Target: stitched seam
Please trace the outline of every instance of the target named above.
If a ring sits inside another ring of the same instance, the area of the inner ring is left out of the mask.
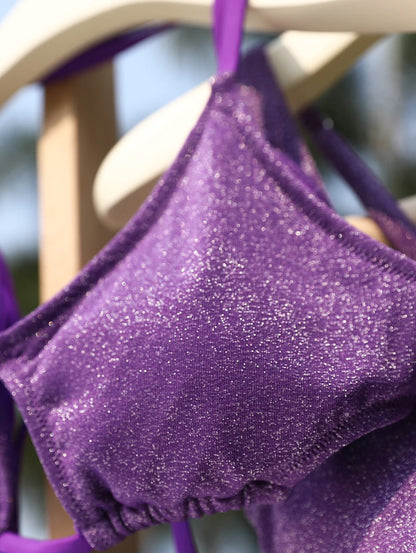
[[[203,135],[204,123],[210,114],[214,95],[212,94],[197,124],[193,136],[185,144],[181,151],[188,150],[188,155],[179,156],[171,168],[159,183],[156,189],[143,205],[137,215],[131,223],[133,227],[123,238],[129,246],[123,248],[121,253],[117,255],[117,262],[136,245],[137,241],[130,241],[131,235],[139,235],[149,227],[149,223],[153,223],[153,216],[155,212],[169,195],[173,188],[166,183],[178,182],[192,158],[192,155]],[[39,430],[38,439],[43,440],[49,453],[60,483],[71,482],[69,478],[59,456],[56,452],[56,444],[50,436],[49,426],[39,407],[32,402],[32,394],[28,395],[26,387],[25,393],[27,401],[27,405],[31,408],[33,417]],[[76,304],[85,292],[100,278],[106,274],[107,270],[96,274],[94,280],[86,286],[82,281],[88,280],[89,273],[83,274],[81,279],[76,280],[68,286],[77,287],[72,297],[77,297],[72,306]],[[41,312],[44,319],[43,324],[37,327],[41,331],[48,323],[48,314],[50,309],[45,310],[40,306],[14,336],[17,338],[31,328],[34,320],[38,322],[37,315]],[[87,521],[91,520],[82,503],[69,491],[65,495],[69,500],[73,508],[81,512]],[[102,250],[102,255],[117,249],[112,242]],[[90,272],[94,269],[100,259],[91,261]],[[60,300],[65,302],[65,294],[67,287],[60,294]],[[105,515],[89,523],[94,524],[108,517]],[[113,526],[109,518],[110,524],[117,535],[120,535]],[[5,357],[10,357],[12,351],[7,351]],[[138,220],[136,229],[134,223],[137,218]],[[115,501],[114,505],[121,505]],[[39,347],[44,347],[42,342]],[[48,335],[47,340],[52,338]],[[105,268],[109,270],[110,266]]]
[[[71,479],[66,477],[66,470],[56,452],[56,445],[50,436],[48,426],[42,414],[37,406],[33,404],[31,400],[32,394],[27,393],[27,389],[22,393],[27,396],[27,404],[33,412],[33,416],[39,431],[37,435],[43,441],[47,451],[51,454],[53,465],[58,477],[58,482],[63,483],[70,483]],[[87,511],[82,502],[77,499],[70,491],[70,487],[68,485],[68,492],[64,494],[57,491],[58,497],[63,497],[68,498],[72,508],[82,514],[83,520],[88,524],[79,523],[77,520],[76,527],[81,531],[85,531],[104,521],[108,527],[111,527],[113,534],[119,536],[121,540],[126,536],[117,531],[113,524],[108,511],[101,509],[104,512],[98,517],[91,518],[91,513]],[[114,512],[119,512],[121,504],[114,501],[112,504]],[[123,525],[127,531],[132,532],[124,523],[120,513],[119,517]],[[49,464],[43,465],[44,470],[49,472]],[[107,546],[112,545],[107,539]],[[52,483],[51,479],[48,480]]]
[[[283,479],[289,477],[306,462],[309,462],[319,455],[323,449],[327,448],[341,437],[341,432],[347,430],[352,431],[360,426],[357,422],[359,423],[361,419],[374,413],[380,415],[380,405],[373,405],[357,413],[347,421],[343,421],[331,429],[327,431],[321,439],[312,445],[290,463],[287,471],[283,471],[276,473],[278,477]],[[198,497],[188,497],[180,503],[179,507],[185,518],[187,517],[187,507],[191,502],[195,502],[200,509],[202,517],[207,512],[223,512],[228,509],[217,509],[214,504],[212,509],[204,509],[202,504],[207,503],[212,504],[213,501],[220,501],[226,507],[227,503],[237,499],[240,505],[237,509],[251,504],[251,497],[250,488],[257,485],[258,480],[252,479],[240,488],[236,494],[228,497],[214,497],[210,496]],[[160,508],[149,503],[143,503],[138,507],[133,509],[137,515],[144,514],[147,520],[143,528],[159,524],[168,523],[177,520],[177,516],[173,509],[161,509],[165,514],[162,513]],[[119,517],[122,522],[124,527],[132,533],[139,529],[133,525],[124,523],[121,512],[123,505],[117,502],[113,502],[112,507]],[[283,482],[279,484],[265,480],[272,487],[272,493],[289,489]],[[160,514],[160,518],[156,518],[150,513],[155,510]],[[411,408],[412,399],[409,398],[409,412]],[[379,417],[385,421],[385,416]],[[391,402],[393,409],[395,402]]]
[[[371,416],[373,414],[379,415],[383,421],[386,417],[382,415],[382,406],[377,404],[369,406],[365,409],[358,412],[348,420],[342,421],[332,428],[326,431],[321,438],[288,464],[289,468],[279,474],[282,478],[289,477],[300,467],[306,462],[313,460],[322,451],[335,443],[345,435],[345,431],[353,431],[360,428],[360,419]],[[399,401],[402,403],[405,399],[408,399],[409,407],[406,408],[406,413],[411,411],[413,399],[409,398],[400,398],[400,400],[392,400],[387,403],[392,409],[397,410],[395,404]],[[390,423],[394,422],[390,416]]]
[[[42,440],[46,448],[49,453],[58,476],[58,481],[62,484],[70,482],[71,479],[66,478],[66,472],[60,458],[56,452],[56,444],[50,435],[50,431],[43,415],[38,406],[34,405],[32,401],[33,395],[26,386],[23,392],[27,399],[27,404],[32,411],[33,418],[36,422],[39,431],[36,436],[37,439]],[[73,508],[80,511],[87,521],[91,520],[90,514],[85,509],[81,502],[77,501],[69,491],[65,496],[68,497]],[[43,469],[49,471],[49,467],[47,464]],[[88,523],[93,524],[98,521],[97,520]],[[57,492],[60,497],[61,493]]]
[[[383,269],[383,273],[394,273],[412,282],[416,281],[416,262],[410,258],[387,247],[373,240],[350,225],[330,207],[315,197],[314,193],[308,193],[303,190],[301,181],[305,176],[294,162],[283,152],[274,148],[268,141],[264,139],[262,130],[250,131],[233,117],[233,108],[222,105],[216,105],[214,109],[230,118],[230,123],[245,141],[246,146],[250,146],[252,152],[260,163],[266,168],[274,179],[278,181],[278,185],[297,206],[301,207],[302,211],[314,222],[318,224],[329,236],[333,236],[341,246],[351,249],[373,265]],[[276,164],[264,150],[269,149],[271,155],[282,158],[286,165],[286,173],[290,171],[290,177],[299,183],[296,189],[287,182],[288,176],[278,171]],[[228,81],[225,85],[223,89],[231,87]],[[260,136],[255,136],[256,131],[260,131]],[[404,264],[410,266],[404,268]]]
[[[119,234],[99,252],[98,257],[94,258],[88,263],[87,268],[54,297],[53,304],[42,304],[29,315],[0,334],[0,358],[7,359],[13,356],[13,345],[19,342],[20,337],[32,333],[33,327],[39,332],[48,327],[50,312],[56,312],[56,303],[61,308],[69,303],[71,311],[82,298],[85,293],[100,279],[104,277],[142,238],[145,231],[156,221],[155,214],[174,190],[174,186],[182,177],[204,133],[205,121],[210,115],[214,96],[212,93],[210,98],[194,129],[193,133],[185,143],[175,162],[158,183],[127,227],[119,232],[123,234],[121,249]],[[32,352],[35,357],[38,351],[60,330],[56,328],[55,332],[50,330],[43,339],[39,339],[37,351]],[[102,265],[102,257],[110,255],[116,253],[113,257],[113,262],[97,269],[97,265]],[[6,338],[10,335],[13,339],[13,343],[8,343]],[[91,271],[94,278],[88,282],[91,277]],[[1,344],[6,339],[6,345]]]

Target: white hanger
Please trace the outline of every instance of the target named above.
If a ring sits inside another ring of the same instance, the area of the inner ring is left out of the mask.
[[[181,23],[211,25],[211,14],[212,0],[87,0],[72,0],[66,3],[53,0],[20,0],[4,19],[0,28],[0,104],[21,87],[44,76],[77,53],[111,36],[146,23],[161,20],[181,21]],[[416,30],[416,2],[412,0],[250,0],[246,20],[246,29],[269,31],[292,29],[315,31],[348,31],[362,33],[380,33],[403,32]]]
[[[209,83],[205,82],[172,102],[147,118],[121,139],[108,154],[101,165],[94,184],[94,203],[99,216],[110,228],[121,228],[134,213],[145,198],[155,183],[172,163],[200,115],[209,97],[210,91]],[[348,69],[360,54],[377,40],[378,36],[361,36],[351,33],[314,33],[298,31],[287,31],[266,46],[265,51],[272,70],[284,90],[292,111],[297,111],[317,97]]]

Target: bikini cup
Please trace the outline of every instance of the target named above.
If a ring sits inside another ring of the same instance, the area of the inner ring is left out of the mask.
[[[384,553],[414,550],[416,530],[416,503],[415,499],[416,471],[416,410],[405,419],[388,427],[373,432],[341,450],[297,484],[285,501],[273,504],[248,507],[246,514],[256,531],[262,553],[334,553]],[[395,247],[413,257],[416,243],[416,230],[399,209],[397,204],[375,177],[333,129],[313,109],[307,109],[301,118],[317,144],[368,206],[368,210],[379,223]]]
[[[103,550],[139,528],[284,498],[294,485],[341,447],[372,430],[403,418],[414,406],[415,262],[353,229],[318,195],[319,185],[287,153],[264,139],[261,93],[247,83],[251,78],[243,68],[238,77],[217,78],[209,104],[175,163],[131,222],[61,293],[0,336],[1,376],[21,411],[51,483],[82,535],[92,547]],[[268,75],[263,56],[256,52],[245,63]]]
[[[353,443],[337,453],[296,486],[288,498],[280,503],[248,507],[246,515],[255,529],[262,553],[334,553],[394,553],[414,550],[416,530],[416,502],[415,497],[416,475],[416,413],[412,412],[405,420],[374,432]]]
[[[268,123],[268,134],[271,141],[277,146],[284,147],[295,162],[299,164],[305,173],[305,181],[311,189],[315,189],[317,194],[323,195],[322,183],[317,180],[317,173],[310,155],[298,135],[293,122],[286,111],[281,105],[283,101],[281,94],[274,87],[272,77],[268,72],[261,69],[264,62],[262,54],[258,53],[257,55],[249,57],[242,67],[240,73],[240,79],[245,82],[245,88],[252,82],[260,81],[264,93],[268,98],[264,105],[266,113],[263,118],[257,108],[256,117],[265,119]],[[0,542],[5,551],[17,548],[21,551],[26,545],[28,551],[33,551],[34,547],[38,546],[40,552],[47,544],[37,544],[31,540],[21,543],[12,536],[8,536]],[[207,507],[208,512],[214,512],[228,508],[225,500],[219,499],[218,507],[214,504]],[[67,546],[71,552],[73,547],[78,547],[82,550],[87,547],[81,542],[77,545],[68,541]],[[184,542],[190,538],[186,534],[179,539],[182,550]],[[252,85],[252,92],[257,96],[256,103],[260,101],[260,92],[256,92]],[[233,503],[238,506],[241,498],[236,498]],[[151,520],[143,526],[158,522]],[[306,174],[313,175],[313,179],[308,179]],[[180,533],[182,528],[178,527],[175,532]],[[60,544],[56,543],[56,549],[62,545],[62,539]],[[52,327],[52,320],[47,327]],[[195,517],[199,511],[195,510]],[[260,118],[257,123],[260,125]],[[114,301],[111,296],[110,301]],[[59,486],[57,491],[59,495]],[[171,518],[180,518],[176,516]]]
[[[130,223],[64,290],[0,337],[1,377],[17,402],[53,487],[81,533],[78,550],[105,549],[136,530],[162,522],[170,522],[286,497],[294,485],[340,448],[372,430],[407,416],[414,404],[415,262],[353,229],[329,207],[311,162],[306,161],[305,147],[290,149],[284,121],[291,121],[283,104],[277,107],[274,137],[266,137],[261,92],[271,78],[261,52],[249,57],[237,76],[218,77],[205,111],[174,164]],[[257,72],[263,76],[255,87],[251,81]]]

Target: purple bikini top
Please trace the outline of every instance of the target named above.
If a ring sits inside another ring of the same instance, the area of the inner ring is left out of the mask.
[[[360,233],[341,218],[329,204],[312,161],[295,128],[261,52],[255,52],[241,64],[236,74],[227,73],[213,80],[211,99],[173,165],[126,227],[59,294],[0,335],[0,377],[18,405],[52,486],[75,523],[79,536],[35,546],[8,531],[0,537],[1,553],[34,551],[78,553],[106,549],[141,528],[287,498],[294,486],[339,449],[369,432],[404,418],[413,410],[416,394],[415,369],[416,292],[414,251],[406,240],[406,256]],[[393,203],[379,192],[370,204],[395,246],[412,228],[402,214],[393,219]],[[367,181],[357,190],[366,202]]]

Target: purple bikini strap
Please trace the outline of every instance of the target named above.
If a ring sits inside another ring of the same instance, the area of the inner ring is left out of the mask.
[[[247,0],[215,0],[213,12],[214,20],[213,32],[217,56],[218,70],[219,75],[225,72],[234,73],[237,69],[240,53],[240,48],[244,22]]]
[[[92,551],[92,548],[81,535],[78,534],[67,538],[46,541],[29,539],[10,532],[6,532],[0,535],[0,553],[88,553]]]
[[[189,523],[187,520],[171,524],[172,532],[175,545],[177,553],[195,553],[196,549],[193,541],[192,534]]]
[[[6,532],[0,535],[0,553],[88,553],[92,551],[92,548],[80,534],[65,538],[53,540],[35,540],[23,537],[11,532]],[[175,546],[178,553],[196,553],[191,531],[188,521],[183,521],[171,524]]]
[[[375,220],[393,245],[397,245],[402,253],[416,260],[416,244],[414,238],[415,226],[399,208],[395,199],[357,154],[345,143],[333,128],[333,124],[328,124],[328,120],[324,118],[313,108],[308,108],[301,115],[301,119],[313,138],[315,142],[327,158],[350,185],[368,211],[370,216]]]
[[[171,24],[162,24],[133,30],[104,41],[84,51],[59,67],[41,80],[42,84],[48,84],[81,72],[112,59],[115,55],[140,42],[148,38],[175,27]]]
[[[219,73],[236,71],[238,63],[245,11],[247,0],[216,0],[214,7],[214,38],[216,47]],[[109,60],[119,53],[139,42],[174,27],[171,23],[162,25],[150,26],[130,31],[93,46],[70,60],[43,78],[42,83],[47,84],[65,78]]]

